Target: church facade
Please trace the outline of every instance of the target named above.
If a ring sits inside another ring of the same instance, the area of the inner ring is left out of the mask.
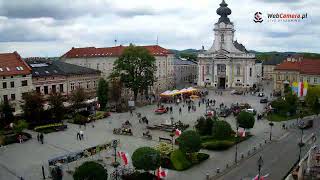
[[[224,0],[223,0],[216,12],[220,17],[217,23],[215,23],[213,31],[214,31],[214,40],[213,44],[211,48],[203,52],[198,55],[198,86],[212,87],[217,88],[223,89],[234,88],[248,88],[256,86],[258,80],[255,65],[256,57],[255,59],[255,54],[249,53],[243,45],[234,40],[234,31],[235,33],[234,25],[227,16],[231,14],[231,11],[228,7]]]

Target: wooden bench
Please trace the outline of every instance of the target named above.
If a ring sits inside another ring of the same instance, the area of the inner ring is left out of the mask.
[[[163,142],[161,141],[166,142],[167,142],[171,144],[172,142],[172,140],[168,138],[159,137],[159,142]]]

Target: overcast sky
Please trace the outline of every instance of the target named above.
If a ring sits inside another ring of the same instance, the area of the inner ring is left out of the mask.
[[[219,17],[215,12],[222,0],[89,0],[0,0],[0,53],[18,51],[23,57],[34,56],[60,56],[73,47],[84,47],[88,46],[103,47],[115,46],[114,40],[118,39],[118,44],[127,45],[131,43],[138,45],[149,45],[156,44],[157,35],[161,47],[173,49],[180,49],[193,48],[200,49],[203,44],[207,50],[211,46],[213,39],[213,27]],[[320,52],[320,0],[226,0],[232,13],[229,17],[236,27],[235,39],[245,45],[247,49],[261,51],[289,51]],[[308,18],[299,22],[266,22],[266,13],[308,13]],[[254,23],[253,18],[256,11],[263,12],[264,23]]]

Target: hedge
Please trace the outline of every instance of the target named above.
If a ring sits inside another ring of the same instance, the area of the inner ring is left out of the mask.
[[[208,159],[210,156],[210,155],[203,153],[197,153],[197,158],[199,162],[199,163],[203,161]]]
[[[52,124],[49,124],[35,127],[34,129],[35,131],[48,128],[54,127],[58,127],[63,125],[63,123],[56,123]]]
[[[212,141],[207,141],[209,142],[202,143],[202,147],[205,149],[214,150],[224,150],[228,149],[234,145],[234,142],[232,141],[224,140],[218,141],[220,140],[214,140]]]
[[[171,161],[173,166],[176,170],[180,171],[190,168],[192,165],[192,163],[188,160],[186,156],[181,150],[177,149],[178,150],[173,151],[170,156]]]

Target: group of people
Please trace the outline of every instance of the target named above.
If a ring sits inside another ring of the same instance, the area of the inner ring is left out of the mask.
[[[44,137],[43,133],[38,133],[37,138],[38,142],[41,142],[41,144],[44,144]]]

